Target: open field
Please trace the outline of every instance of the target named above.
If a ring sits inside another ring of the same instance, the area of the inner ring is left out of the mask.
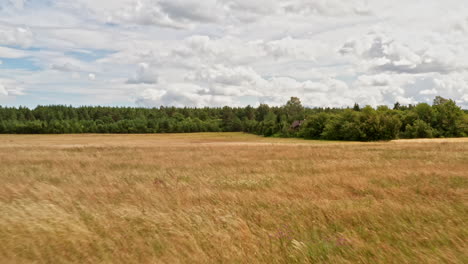
[[[237,133],[132,135],[0,135],[0,263],[301,263],[468,263],[468,139],[408,140],[373,143],[347,143],[266,138]]]

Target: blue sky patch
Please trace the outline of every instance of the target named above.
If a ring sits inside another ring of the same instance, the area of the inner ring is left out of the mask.
[[[18,69],[32,71],[37,71],[41,69],[42,68],[38,66],[35,61],[30,58],[1,58],[0,61],[2,62],[0,65],[0,69]]]
[[[79,60],[87,62],[92,62],[102,58],[104,58],[116,52],[109,50],[91,50],[87,49],[89,50],[85,50],[75,51],[65,52],[65,55],[70,56]]]

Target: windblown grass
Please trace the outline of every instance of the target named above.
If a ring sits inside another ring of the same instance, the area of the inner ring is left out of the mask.
[[[271,139],[236,133],[211,134],[133,135],[0,135],[0,259],[2,263],[317,263],[468,263],[467,238],[468,139],[456,139],[437,141],[401,141],[377,143],[343,143],[286,139]]]

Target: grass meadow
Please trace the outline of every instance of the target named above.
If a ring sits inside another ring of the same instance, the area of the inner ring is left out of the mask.
[[[238,133],[203,133],[197,134],[121,135],[0,135],[0,263],[468,263],[468,139],[410,140],[371,143],[310,141],[295,139],[276,139]]]

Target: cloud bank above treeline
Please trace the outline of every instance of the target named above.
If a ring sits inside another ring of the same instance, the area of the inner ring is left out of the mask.
[[[397,101],[403,104],[414,104],[418,102],[431,102],[436,95],[454,99],[462,107],[468,107],[468,7],[464,0],[393,1],[389,2],[374,0],[287,0],[283,1],[265,0],[256,1],[234,0],[100,0],[37,0],[8,0],[0,2],[0,104],[33,106],[40,104],[158,106],[162,105],[185,106],[241,106],[262,104],[279,105],[291,96],[299,96],[305,106],[329,107],[341,107],[354,104],[391,105]]]

